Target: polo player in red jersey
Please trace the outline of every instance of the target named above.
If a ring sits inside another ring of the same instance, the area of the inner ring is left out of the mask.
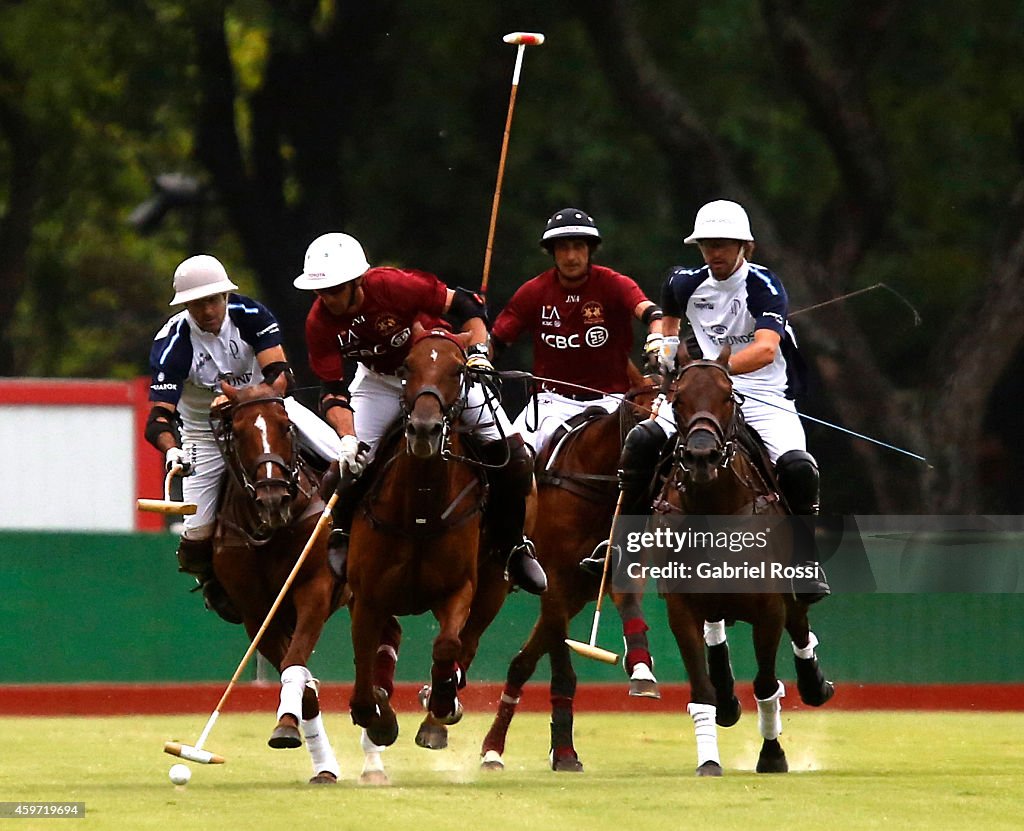
[[[656,367],[662,344],[660,308],[648,298],[633,279],[610,268],[593,263],[592,256],[602,240],[593,218],[577,208],[565,208],[555,213],[547,222],[539,243],[553,256],[554,266],[521,285],[498,316],[491,332],[496,355],[527,331],[533,338],[533,374],[545,380],[512,425],[538,453],[542,452],[554,433],[575,415],[594,405],[613,413],[630,387],[628,368],[634,341],[633,328],[635,318],[648,329],[643,355],[645,366]],[[626,642],[625,668],[632,681],[654,683],[653,664],[646,642],[647,627],[638,602],[633,601],[619,608]],[[602,544],[581,565],[588,571],[601,575],[608,545]],[[641,512],[628,505],[623,505],[623,513]]]
[[[359,241],[344,233],[328,233],[315,239],[307,249],[303,273],[294,280],[296,288],[312,290],[317,294],[306,320],[306,339],[311,368],[322,382],[320,412],[341,438],[340,465],[355,476],[361,474],[391,424],[400,417],[402,384],[396,374],[409,351],[413,322],[420,322],[426,329],[444,325],[442,315],[458,330],[472,334],[466,365],[472,372],[494,373],[489,357],[486,310],[481,298],[465,289],[450,289],[434,275],[420,270],[370,266]],[[532,543],[523,536],[525,500],[532,487],[532,459],[529,450],[483,384],[473,380],[459,422],[471,432],[477,454],[488,467],[491,507],[486,518],[499,550],[506,555],[509,580],[530,593],[541,594],[547,587],[546,575],[535,557]],[[336,561],[343,563],[356,499],[348,499],[335,516],[337,528],[330,539]],[[367,453],[360,450],[360,442],[369,446]]]

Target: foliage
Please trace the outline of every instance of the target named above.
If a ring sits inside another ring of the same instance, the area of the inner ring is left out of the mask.
[[[453,6],[440,0],[354,4],[276,0],[26,0],[0,6],[0,292],[0,373],[127,376],[144,372],[149,339],[166,314],[169,278],[175,264],[199,246],[219,255],[243,286],[269,302],[281,318],[295,362],[302,368],[301,326],[308,299],[289,286],[311,237],[340,228],[361,238],[373,262],[426,267],[454,285],[478,286],[515,54],[499,37],[515,29],[545,31],[547,44],[526,50],[507,162],[492,267],[490,301],[496,307],[549,261],[535,242],[545,219],[558,207],[575,204],[594,214],[605,238],[598,260],[633,276],[654,296],[667,265],[697,261],[679,242],[708,188],[749,192],[773,223],[762,253],[786,251],[825,275],[816,284],[784,271],[796,308],[884,280],[912,299],[927,320],[921,328],[908,327],[904,308],[870,295],[846,305],[885,383],[923,409],[922,361],[948,323],[974,310],[1013,226],[1010,206],[1020,175],[1024,74],[1018,59],[1022,7],[1012,0],[971,7],[945,0],[929,5],[733,0],[679,4],[525,2]],[[870,235],[849,264],[823,262],[824,252],[842,249],[844,224],[858,196],[829,132],[828,117],[813,108],[783,61],[771,14],[790,15],[812,35],[809,53],[840,92],[840,105],[869,119],[878,136],[877,163],[890,182],[885,209],[869,208]],[[627,4],[643,57],[661,75],[648,97],[670,91],[683,99],[682,122],[656,124],[629,102],[608,59],[626,30],[610,28],[600,37],[593,18]],[[154,234],[142,238],[126,219],[152,192],[154,175],[182,171],[208,184],[212,202],[199,218],[186,210],[171,211]],[[837,327],[815,324],[814,349],[841,355],[849,346]],[[819,412],[852,415],[834,388],[824,389]],[[679,153],[678,132],[708,139]],[[18,124],[29,130],[31,154],[16,141]],[[870,510],[856,495],[871,491],[857,485],[849,508]],[[32,179],[32,195],[16,189],[17,174]],[[711,146],[733,179],[719,177]],[[30,228],[19,245],[18,222]]]

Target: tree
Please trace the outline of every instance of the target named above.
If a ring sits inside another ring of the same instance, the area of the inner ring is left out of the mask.
[[[801,319],[800,328],[839,421],[905,446],[925,449],[935,469],[898,464],[867,443],[852,443],[875,496],[860,505],[886,512],[973,512],[979,509],[976,456],[993,391],[1024,336],[1024,216],[1021,212],[1021,157],[1010,128],[1020,124],[1022,95],[1010,91],[1011,112],[986,113],[985,126],[998,131],[989,160],[973,160],[973,171],[987,177],[976,182],[950,181],[945,152],[977,128],[978,111],[957,112],[942,105],[977,85],[1005,88],[1004,71],[1015,48],[1004,16],[989,9],[965,20],[959,3],[927,10],[929,20],[897,16],[897,5],[883,0],[829,14],[796,0],[761,0],[759,20],[751,3],[733,3],[712,13],[691,5],[681,13],[696,28],[668,25],[663,18],[644,20],[633,3],[602,0],[578,8],[620,100],[676,166],[676,200],[688,217],[704,201],[726,195],[748,207],[764,257],[784,275],[793,295],[821,303],[897,270],[930,270],[932,277],[962,279],[963,256],[980,258],[993,251],[985,273],[971,275],[972,297],[944,297],[932,306],[943,322],[910,342],[913,351],[902,356],[888,344],[878,345],[852,305],[836,304],[823,313]],[[656,53],[659,33],[696,32],[676,45],[684,54],[671,74],[662,68],[670,59]],[[914,201],[924,195],[951,208],[964,197],[983,213],[976,221],[959,211],[955,222]],[[938,89],[920,85],[920,73],[934,73],[936,60],[960,71],[938,80]],[[798,175],[780,185],[776,168],[802,162],[820,178]],[[947,37],[954,25],[974,33],[967,50]],[[932,249],[947,250],[951,258],[937,270]],[[948,233],[970,241],[955,251],[946,242]],[[985,243],[988,228],[996,228],[994,250]],[[990,53],[985,65],[973,65],[975,55]],[[913,356],[913,371],[895,361]],[[920,142],[944,132],[932,148]],[[778,147],[779,132],[795,146]],[[700,77],[700,90],[684,79]]]

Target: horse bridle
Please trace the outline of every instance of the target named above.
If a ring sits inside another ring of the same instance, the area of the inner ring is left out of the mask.
[[[410,402],[405,395],[407,381],[406,377],[401,377],[402,394],[400,398],[400,404],[403,418],[407,421],[411,415],[419,399],[425,395],[430,395],[436,399],[441,413],[443,434],[445,438],[445,445],[452,426],[462,413],[466,405],[468,394],[468,381],[465,363],[466,353],[459,344],[448,337],[444,338],[455,344],[459,349],[463,360],[459,367],[459,392],[452,401],[446,404],[444,394],[437,385],[429,384],[422,386]],[[439,335],[429,335],[426,337],[442,337]]]
[[[292,458],[289,462],[277,453],[264,453],[258,456],[253,464],[254,471],[258,471],[262,465],[269,465],[280,470],[283,475],[279,477],[269,476],[254,478],[244,466],[239,458],[233,435],[233,421],[239,411],[254,404],[265,403],[279,404],[284,409],[284,399],[276,396],[265,396],[234,404],[226,408],[221,416],[219,429],[211,416],[211,421],[214,425],[214,433],[222,452],[249,498],[254,500],[258,488],[279,485],[283,485],[294,500],[299,488],[299,470],[295,426],[289,421],[289,433],[291,437]]]
[[[732,417],[728,425],[724,426],[715,414],[707,410],[697,411],[691,416],[684,428],[679,430],[681,440],[676,443],[676,460],[682,470],[689,473],[690,469],[686,466],[684,453],[685,447],[693,433],[702,430],[712,433],[718,446],[722,448],[723,453],[722,458],[717,467],[724,470],[730,466],[736,447],[733,438],[740,401],[737,394],[733,391],[730,398],[734,405]],[[724,373],[732,388],[731,377],[728,370],[717,361],[709,360],[694,360],[681,368],[675,376],[676,384],[688,370],[698,367],[712,367]]]

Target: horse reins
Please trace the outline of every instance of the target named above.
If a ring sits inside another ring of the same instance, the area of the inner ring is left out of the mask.
[[[264,453],[258,456],[254,462],[254,470],[258,471],[260,466],[265,464],[282,471],[284,475],[279,477],[269,476],[259,478],[251,476],[242,464],[233,439],[233,421],[239,411],[254,404],[265,403],[277,404],[285,408],[284,399],[278,396],[265,396],[234,404],[225,412],[221,430],[214,429],[215,436],[222,445],[222,452],[228,460],[239,484],[251,499],[255,497],[258,488],[279,485],[285,487],[293,498],[297,495],[299,474],[298,455],[295,449],[295,427],[289,420],[289,431],[292,436],[292,461],[287,461],[278,453]]]

